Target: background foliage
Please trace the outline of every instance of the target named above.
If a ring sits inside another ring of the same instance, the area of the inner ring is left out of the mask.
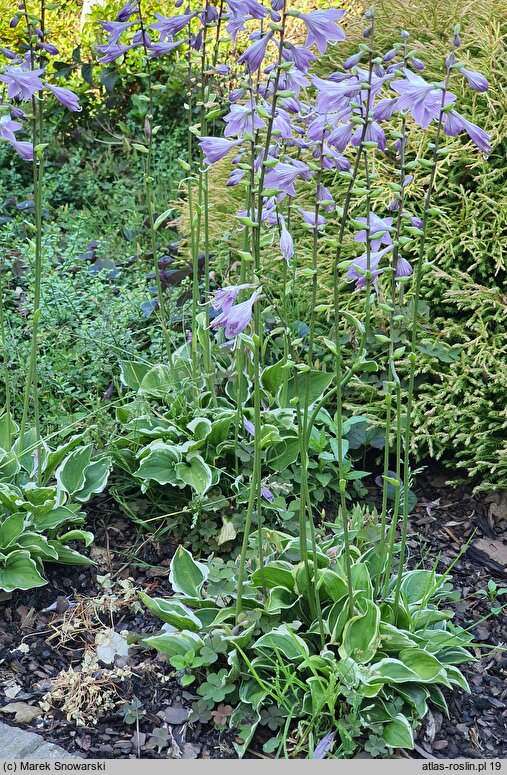
[[[429,256],[435,265],[426,278],[426,326],[418,370],[413,450],[420,461],[428,455],[445,460],[455,471],[454,479],[472,477],[479,489],[507,488],[507,449],[506,378],[504,364],[506,340],[505,304],[507,209],[506,177],[507,115],[505,104],[507,21],[500,0],[486,0],[480,5],[456,1],[444,4],[433,0],[382,0],[378,5],[375,36],[379,50],[387,50],[403,28],[410,30],[411,45],[418,51],[425,51],[426,79],[441,79],[453,26],[460,21],[462,46],[468,68],[485,73],[491,87],[486,95],[478,95],[463,86],[458,95],[464,116],[481,126],[492,136],[493,152],[487,160],[479,158],[461,138],[448,138],[447,145],[454,149],[437,180],[436,200],[443,211],[429,235]],[[211,224],[215,258],[225,273],[229,264],[228,233],[223,231],[224,216],[234,208],[238,192],[225,186],[228,173],[226,161],[212,170],[210,199],[214,215]],[[340,45],[340,57],[353,53],[362,33],[360,5],[354,4],[344,21],[348,40]],[[331,278],[334,249],[319,255],[319,303],[331,301]],[[364,410],[364,403],[377,400],[375,392],[356,382],[347,396],[347,407],[357,413]],[[343,306],[361,313],[362,298],[342,287]],[[273,264],[264,267],[274,282],[281,277],[280,259],[273,257]],[[384,191],[383,206],[389,201],[390,193],[382,178],[384,164],[379,156],[376,164]],[[332,69],[334,50],[331,46],[323,60],[323,72]],[[297,256],[300,264],[310,263],[310,237],[307,251]],[[381,416],[384,406],[369,403],[369,412]],[[188,213],[182,212],[183,233],[188,223]],[[333,181],[334,191],[340,184],[339,177]],[[299,304],[307,303],[303,294]],[[305,240],[298,234],[298,244]]]
[[[507,427],[505,359],[505,302],[507,209],[505,84],[507,79],[506,40],[507,25],[502,0],[485,0],[480,4],[454,0],[382,0],[378,4],[376,39],[380,49],[407,28],[415,49],[424,49],[429,77],[439,78],[453,24],[461,22],[462,49],[471,68],[485,73],[491,88],[485,96],[465,89],[459,96],[465,115],[492,135],[494,150],[488,160],[478,159],[460,139],[451,140],[455,150],[437,182],[439,203],[444,212],[430,235],[433,270],[426,277],[428,305],[426,333],[418,367],[414,448],[420,460],[429,454],[456,467],[456,476],[473,477],[479,488],[507,488]],[[62,84],[68,79],[80,91],[84,112],[70,115],[56,104],[50,118],[46,201],[48,220],[63,220],[61,232],[54,226],[46,238],[51,267],[47,280],[48,302],[43,323],[43,369],[52,388],[42,400],[53,425],[93,408],[118,372],[118,360],[158,348],[159,338],[155,325],[146,333],[147,321],[141,305],[150,297],[149,256],[141,191],[131,184],[142,164],[131,144],[142,129],[142,103],[137,99],[143,88],[134,56],[120,74],[113,68],[90,67],[99,38],[97,20],[108,15],[112,0],[96,7],[80,32],[81,3],[64,0],[47,15],[60,51]],[[9,310],[8,335],[17,359],[12,365],[14,384],[22,385],[26,352],[22,296],[29,294],[29,273],[16,274],[16,260],[29,267],[30,258],[20,246],[28,230],[21,205],[30,199],[30,170],[0,146],[0,222]],[[155,77],[164,87],[157,95],[157,110],[171,128],[169,134],[156,140],[157,211],[164,211],[179,192],[175,184],[182,175],[175,159],[186,154],[177,121],[183,104],[182,71],[177,62],[161,63]],[[211,175],[211,233],[217,280],[227,273],[229,253],[223,215],[230,212],[234,190],[225,188],[225,170],[218,165]],[[99,259],[118,264],[137,256],[131,267],[120,267],[114,279],[105,272],[89,275],[90,263],[75,261],[91,240],[100,243]],[[360,16],[366,4],[351,1],[345,23],[348,41],[340,46],[340,56],[354,49],[362,31]],[[375,393],[357,382],[347,394],[347,408],[359,412]],[[332,253],[320,255],[319,301],[328,301]],[[5,45],[15,41],[17,32],[8,27],[12,4],[0,0],[0,34]],[[345,306],[359,309],[360,300],[344,286]],[[162,237],[161,254],[165,253],[176,234],[170,231]],[[182,198],[180,231],[183,235],[189,222]],[[275,281],[282,271],[278,262],[265,270]],[[300,2],[301,9],[328,6],[322,2]],[[380,416],[384,408],[370,404],[369,412]],[[333,47],[323,67],[332,67]],[[97,344],[91,350],[86,344],[91,339]],[[14,196],[17,205],[4,205]],[[304,294],[296,303],[305,304]]]

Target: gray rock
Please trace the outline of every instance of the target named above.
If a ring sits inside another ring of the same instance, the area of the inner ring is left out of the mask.
[[[54,744],[42,741],[42,744],[30,755],[30,759],[50,760],[75,759],[79,758],[69,753],[60,747]]]
[[[50,759],[54,760],[65,759],[73,759],[80,758],[70,754],[60,747],[50,743],[46,743],[42,736],[5,724],[0,722],[0,756],[5,760],[22,759],[41,760]]]

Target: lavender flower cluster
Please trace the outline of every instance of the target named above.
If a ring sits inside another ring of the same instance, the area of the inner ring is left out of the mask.
[[[50,91],[59,102],[71,111],[81,111],[79,100],[75,93],[66,88],[53,85],[43,78],[47,67],[36,67],[36,57],[42,62],[42,56],[56,56],[59,52],[55,46],[45,41],[44,32],[33,23],[29,23],[28,37],[34,36],[37,42],[28,46],[25,54],[18,54],[8,48],[0,47],[0,52],[6,63],[0,73],[0,82],[7,84],[7,93],[0,96],[0,138],[8,142],[22,159],[31,161],[34,157],[34,148],[32,142],[17,140],[16,134],[28,121],[27,111],[22,104],[30,103],[46,90]],[[18,26],[21,16],[15,16],[11,21],[11,27]]]
[[[205,165],[214,165],[234,150],[228,186],[237,186],[252,174],[263,195],[258,206],[236,213],[241,223],[278,229],[280,254],[290,263],[296,250],[283,213],[284,201],[296,197],[298,185],[316,178],[319,170],[349,172],[351,165],[347,151],[374,148],[382,154],[389,149],[385,125],[393,116],[409,117],[424,130],[437,122],[444,135],[453,137],[464,132],[486,156],[491,150],[488,134],[455,110],[456,95],[448,90],[451,75],[463,76],[474,91],[487,91],[487,81],[480,73],[472,72],[457,61],[456,52],[460,44],[458,33],[454,34],[454,49],[447,59],[445,80],[438,82],[427,81],[419,74],[425,66],[407,47],[408,32],[392,49],[374,58],[366,42],[360,45],[358,52],[343,63],[343,68],[322,79],[310,72],[312,64],[332,45],[346,39],[339,22],[346,11],[336,9],[318,10],[305,13],[288,9],[288,0],[272,0],[269,8],[257,0],[226,0],[218,6],[208,0],[202,9],[166,17],[157,12],[155,21],[145,27],[137,2],[126,2],[113,22],[103,22],[108,41],[99,47],[102,63],[110,63],[140,45],[149,58],[161,56],[185,43],[198,52],[203,46],[203,29],[223,23],[234,44],[239,34],[248,35],[249,44],[234,68],[229,64],[214,64],[213,69],[218,77],[225,76],[234,87],[230,92],[223,137],[200,136],[199,141]],[[351,262],[345,275],[359,290],[371,283],[375,287],[380,273],[393,269],[397,281],[412,275],[411,263],[397,252],[396,266],[386,264],[394,251],[392,215],[369,211],[367,217],[355,219],[361,228],[354,238],[367,250]],[[234,339],[250,322],[259,293],[256,288],[249,299],[236,304],[237,295],[248,286],[239,285],[217,291],[211,304],[220,312],[210,327],[224,330],[226,339]],[[297,209],[305,226],[316,231],[326,226],[326,215],[336,210],[332,193],[321,184],[319,174],[314,210]],[[420,229],[423,223],[405,208],[404,192],[414,178],[407,174],[389,208],[407,228]],[[283,35],[289,18],[297,18],[307,31],[304,45],[296,45]],[[363,38],[367,41],[373,32],[374,11],[369,11]],[[399,159],[406,138],[397,139],[394,150]],[[367,58],[370,66],[361,66]]]

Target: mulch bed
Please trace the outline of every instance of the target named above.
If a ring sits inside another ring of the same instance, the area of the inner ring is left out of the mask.
[[[90,553],[97,564],[94,568],[47,566],[48,586],[0,598],[0,708],[12,702],[36,707],[54,686],[57,677],[79,665],[94,643],[96,633],[112,627],[117,632],[149,633],[160,629],[160,622],[135,603],[135,587],[161,597],[171,594],[166,575],[173,549],[167,541],[159,543],[138,532],[106,497],[95,503],[95,515],[91,520],[96,539]],[[188,720],[196,695],[180,687],[164,659],[133,648],[128,658],[117,657],[113,669],[126,672],[113,675],[101,674],[101,690],[112,704],[97,721],[87,715],[97,704],[95,696],[86,694],[86,686],[64,685],[63,696],[82,697],[82,724],[67,720],[61,701],[55,701],[51,710],[20,726],[41,733],[45,739],[85,758],[236,758],[232,734],[207,719]],[[475,639],[482,644],[507,646],[507,621],[503,611],[491,616],[491,607],[499,607],[507,596],[493,602],[476,594],[492,578],[499,587],[506,586],[505,569],[507,510],[465,488],[451,489],[445,486],[445,476],[434,470],[417,482],[419,503],[411,519],[410,549],[413,563],[433,561],[440,554],[439,571],[448,568],[475,530],[472,544],[452,569],[453,584],[461,590],[462,600],[452,605],[456,613],[455,622],[464,627],[474,626]],[[434,709],[418,733],[416,750],[404,755],[414,758],[507,758],[507,652],[484,649],[476,653],[482,660],[462,667],[472,689],[470,696],[458,690],[447,695],[450,719]],[[139,710],[132,717],[121,703],[131,704],[134,697]],[[0,714],[0,720],[14,723],[12,714]]]
[[[472,538],[469,548],[457,561],[451,572],[453,585],[461,592],[461,600],[447,606],[455,611],[454,623],[464,628],[471,628],[477,643],[507,647],[507,608],[493,616],[491,610],[507,603],[507,594],[491,602],[484,596],[477,596],[477,590],[486,588],[489,579],[493,580],[499,589],[507,586],[507,498],[494,496],[474,495],[465,487],[450,489],[445,487],[446,476],[442,470],[418,479],[418,505],[411,520],[412,537],[409,544],[414,560],[426,560],[426,568],[440,555],[437,571],[443,572],[455,561],[465,543]],[[450,713],[449,720],[434,710],[432,715],[435,722],[423,727],[418,736],[419,755],[449,758],[507,758],[507,652],[484,648],[475,650],[478,662],[460,666],[472,689],[470,694],[459,691],[445,693]]]

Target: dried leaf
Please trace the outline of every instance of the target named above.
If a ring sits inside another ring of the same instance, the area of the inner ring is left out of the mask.
[[[126,639],[120,634],[111,629],[110,627],[96,634],[95,640],[97,656],[100,660],[106,664],[112,664],[116,657],[128,657],[128,644]]]
[[[5,696],[9,699],[13,699],[21,692],[22,688],[19,684],[13,683],[4,688],[4,692]]]
[[[222,527],[217,537],[217,542],[219,546],[223,544],[232,541],[236,536],[236,531],[230,521],[226,519],[222,516]]]
[[[19,723],[29,724],[36,718],[42,715],[43,711],[40,707],[36,707],[24,702],[17,702],[15,703],[10,703],[2,708],[0,708],[0,712],[8,714],[12,713],[16,714],[14,720]]]

